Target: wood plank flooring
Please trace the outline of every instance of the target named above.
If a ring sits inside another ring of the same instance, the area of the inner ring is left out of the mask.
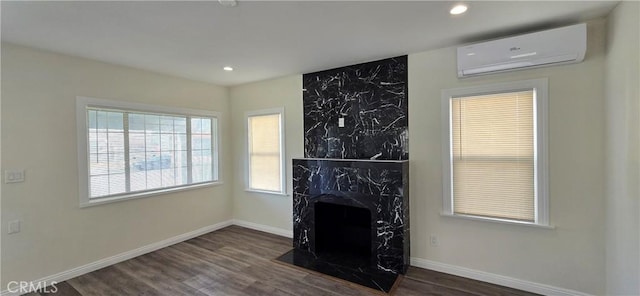
[[[134,258],[57,284],[58,293],[30,293],[29,296],[46,295],[85,296],[158,295],[176,296],[181,295],[279,295],[288,296],[325,295],[330,296],[355,295],[377,295],[370,290],[274,262],[273,259],[291,249],[291,239],[265,233],[236,226],[230,226],[157,251]],[[535,294],[423,269],[411,267],[393,295],[434,295],[449,296],[508,295],[527,296]]]

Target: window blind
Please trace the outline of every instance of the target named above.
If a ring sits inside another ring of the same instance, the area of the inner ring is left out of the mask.
[[[522,91],[474,96],[456,97],[451,99],[451,145],[453,212],[459,214],[518,220],[530,222],[535,222],[535,148],[534,125],[535,111],[534,106],[535,94],[534,89]]]
[[[280,192],[282,191],[281,172],[281,139],[280,124],[281,118],[280,114],[269,114],[267,115],[256,115],[248,117],[249,167],[249,185],[250,189]]]
[[[215,181],[213,157],[213,128],[215,124],[215,118],[143,113],[126,110],[87,108],[89,169],[89,198],[109,197],[131,192],[144,192],[205,182]]]

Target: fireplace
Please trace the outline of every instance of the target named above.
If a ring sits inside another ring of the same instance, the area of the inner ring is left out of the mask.
[[[315,245],[316,255],[320,258],[324,258],[338,262],[346,262],[355,267],[366,267],[371,265],[372,261],[372,238],[374,229],[371,226],[371,213],[369,209],[333,203],[321,202],[317,202],[314,207],[316,244]]]
[[[399,274],[404,274],[408,268],[410,255],[409,226],[408,161],[321,159],[293,159],[293,167],[294,249],[277,260],[282,261],[363,285],[380,291],[389,292]]]
[[[399,275],[406,272],[410,258],[408,159],[408,69],[407,55],[312,73],[304,74],[302,91],[304,124],[304,159],[293,159],[293,250],[281,256],[277,260],[336,277],[384,292],[390,292]]]

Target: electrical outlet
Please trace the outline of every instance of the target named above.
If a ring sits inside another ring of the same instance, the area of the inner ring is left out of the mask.
[[[430,238],[430,246],[433,247],[438,247],[439,243],[438,239],[436,235],[431,235]]]
[[[8,226],[8,234],[12,234],[19,233],[21,230],[21,221],[19,220],[15,220],[13,221],[9,221]]]
[[[345,125],[345,121],[343,117],[339,117],[341,118],[338,118],[338,127],[344,127]]]
[[[24,182],[25,174],[24,170],[6,170],[5,173],[5,183],[11,183]]]

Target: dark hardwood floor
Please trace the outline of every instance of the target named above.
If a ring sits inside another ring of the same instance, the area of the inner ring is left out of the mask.
[[[226,228],[101,269],[57,284],[57,295],[165,295],[169,296],[188,295],[285,295],[294,296],[317,295],[379,295],[368,289],[274,262],[273,259],[291,249],[292,241],[286,238],[235,226],[231,226]],[[393,295],[536,295],[530,293],[428,270],[411,267]],[[28,295],[54,295],[43,293],[32,293]]]

